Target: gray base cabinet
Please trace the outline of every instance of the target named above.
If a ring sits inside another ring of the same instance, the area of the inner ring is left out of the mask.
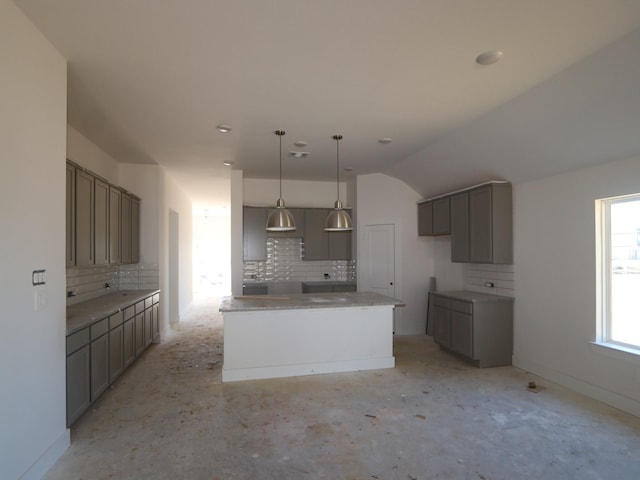
[[[89,343],[67,356],[66,363],[67,391],[67,426],[73,424],[87,409],[91,403],[90,378],[90,348],[88,344]]]
[[[442,348],[465,357],[479,367],[490,367],[511,365],[513,349],[513,298],[466,291],[457,292],[431,292],[430,297],[430,306],[433,310],[434,332],[434,340]]]
[[[160,295],[157,293],[137,303],[76,331],[66,337],[66,352],[67,426],[71,426],[89,407],[124,371],[149,344],[160,339],[159,307]]]

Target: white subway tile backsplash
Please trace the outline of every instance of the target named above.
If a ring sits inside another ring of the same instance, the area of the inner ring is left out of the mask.
[[[279,282],[288,281],[308,281],[323,280],[325,273],[330,275],[330,279],[355,281],[356,277],[355,261],[303,261],[303,246],[301,238],[267,238],[267,261],[248,261],[243,263],[243,281]]]
[[[466,264],[464,270],[464,275],[465,289],[475,291],[505,296],[515,297],[515,265],[474,264]],[[491,287],[485,286],[485,282],[490,282],[495,285]]]

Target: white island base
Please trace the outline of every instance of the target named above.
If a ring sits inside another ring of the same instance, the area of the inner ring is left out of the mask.
[[[385,305],[326,308],[307,308],[224,311],[224,363],[222,371],[222,381],[227,382],[375,369],[392,368],[396,365],[393,353],[393,303]]]

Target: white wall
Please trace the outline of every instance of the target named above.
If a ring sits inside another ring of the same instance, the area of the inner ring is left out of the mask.
[[[118,162],[71,126],[67,124],[67,159],[68,159],[102,177],[115,185],[119,185],[119,173]]]
[[[419,237],[417,231],[417,209],[416,202],[423,198],[401,180],[381,174],[370,174],[357,177],[357,197],[358,213],[357,217],[358,235],[358,251],[362,252],[362,234],[364,225],[377,224],[395,224],[396,240],[396,276],[395,280],[396,296],[405,302],[406,306],[396,309],[396,322],[395,329],[397,334],[424,334],[426,327],[426,309],[429,278],[434,275],[433,252],[433,243],[430,238]],[[357,283],[362,283],[360,277]],[[359,257],[358,264],[362,264]]]
[[[2,272],[0,276],[0,302],[2,306],[0,344],[0,475],[3,479],[38,478],[54,463],[69,445],[69,432],[66,428],[65,347],[66,314],[65,309],[65,181],[66,129],[66,61],[10,1],[0,0],[0,92],[0,143],[2,147],[0,183],[0,223],[3,233],[0,237]],[[35,269],[46,269],[46,285],[38,287],[31,286],[31,272]],[[37,311],[33,310],[35,292],[46,296],[46,303]]]
[[[287,207],[306,207],[333,208],[337,197],[337,191],[336,182],[301,181],[297,180],[282,180],[282,195]],[[244,205],[259,206],[274,206],[279,196],[279,181],[271,179],[262,179],[244,178],[243,183],[243,199]],[[350,206],[347,202],[347,182],[340,182],[340,198],[344,207]]]
[[[235,170],[231,172],[231,253],[231,289],[233,295],[242,295],[243,291],[243,199],[244,193],[243,172]]]
[[[193,240],[192,217],[192,203],[170,175],[163,170],[161,176],[160,216],[160,285],[163,292],[162,298],[165,304],[161,310],[162,330],[166,329],[170,323],[180,322],[180,318],[169,318],[169,312],[173,310],[166,302],[170,297],[169,293],[170,283],[168,274],[169,264],[169,209],[177,212],[179,216],[179,256],[178,315],[181,316],[191,304],[193,299],[192,284],[192,250]]]
[[[595,339],[596,326],[595,199],[640,192],[640,156],[626,160],[601,165],[514,186],[514,246],[516,270],[515,275],[517,296],[515,304],[514,365],[564,384],[636,415],[640,415],[640,359],[630,356],[615,358],[604,354],[589,343]]]

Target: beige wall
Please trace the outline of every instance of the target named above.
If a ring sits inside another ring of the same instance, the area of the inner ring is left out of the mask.
[[[337,189],[336,182],[325,182],[290,180],[283,180],[282,187],[282,195],[287,207],[317,207],[332,208],[337,198]],[[274,206],[279,196],[279,180],[243,178],[243,199],[244,205],[261,206]],[[344,206],[348,206],[347,187],[346,182],[340,182],[340,198]]]
[[[3,263],[0,278],[0,302],[2,306],[0,347],[0,476],[7,479],[38,478],[54,463],[69,445],[69,432],[66,428],[65,355],[66,306],[65,301],[65,187],[66,125],[66,62],[45,38],[40,34],[11,1],[0,0],[0,131],[1,158],[0,191],[0,257]],[[31,272],[36,269],[46,269],[46,286],[31,286]],[[36,311],[34,302],[37,294],[43,303]]]
[[[67,129],[67,158],[72,161],[81,166],[104,178],[114,185],[119,185],[119,170],[117,160],[106,153],[96,145],[68,124]]]

